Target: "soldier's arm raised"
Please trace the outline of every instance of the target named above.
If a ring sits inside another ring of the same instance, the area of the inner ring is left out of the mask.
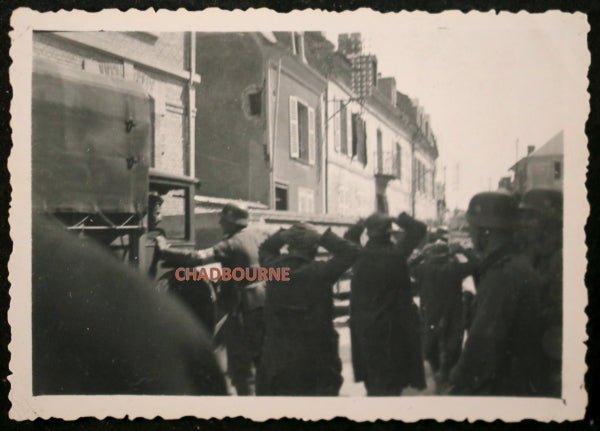
[[[281,248],[285,245],[286,241],[286,232],[288,231],[282,228],[275,233],[269,236],[259,247],[259,261],[261,265],[265,267],[270,265],[275,259],[279,257],[281,252]]]
[[[427,232],[427,228],[425,224],[413,218],[404,212],[399,215],[399,216],[395,222],[399,226],[406,232],[406,236],[399,244],[407,258],[411,254],[414,249],[424,238]]]
[[[365,228],[365,223],[363,219],[359,219],[358,222],[348,228],[348,229],[344,235],[344,239],[348,240],[356,244],[360,244],[360,238]]]
[[[330,282],[334,282],[347,270],[352,266],[358,257],[360,252],[360,247],[356,244],[348,240],[339,237],[328,228],[325,233],[321,236],[320,245],[334,255],[326,262],[317,262],[320,271],[325,279]]]

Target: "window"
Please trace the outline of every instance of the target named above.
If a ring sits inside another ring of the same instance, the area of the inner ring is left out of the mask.
[[[275,209],[278,210],[284,211],[288,210],[288,186],[281,184],[276,184],[275,189]]]
[[[314,191],[310,189],[302,187],[298,187],[298,212],[303,213],[314,213]]]
[[[312,165],[315,163],[316,142],[315,133],[315,113],[314,109],[301,102],[295,97],[291,96],[289,100],[290,136],[290,157],[304,161]]]
[[[401,179],[402,173],[402,150],[401,146],[397,143],[396,142],[395,149],[396,147],[395,156],[395,176],[399,179]]]
[[[260,116],[262,112],[262,93],[263,92],[259,91],[257,92],[251,93],[248,95],[249,107],[250,115],[255,116]]]
[[[352,152],[351,156],[356,157],[361,163],[365,164],[367,163],[366,142],[366,126],[365,121],[361,118],[359,114],[352,114]]]
[[[554,161],[554,179],[559,180],[557,179],[561,179],[562,175],[562,166],[560,161],[556,161],[555,163]]]
[[[415,171],[414,175],[415,181],[415,189],[417,192],[424,193],[426,192],[426,175],[427,173],[424,164],[418,160],[415,160]]]

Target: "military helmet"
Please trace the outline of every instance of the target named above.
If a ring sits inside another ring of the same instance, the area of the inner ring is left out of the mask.
[[[513,229],[517,227],[518,217],[518,207],[517,202],[511,195],[501,192],[483,192],[475,195],[470,201],[466,216],[470,225],[474,227],[505,229]]]
[[[225,221],[242,227],[248,226],[248,222],[249,214],[247,210],[240,207],[234,204],[226,204],[223,208],[221,212],[221,221]]]
[[[527,210],[534,211],[539,214],[548,217],[556,219],[562,219],[563,207],[563,196],[562,191],[550,189],[531,189],[524,194],[519,205],[519,209],[527,211]]]

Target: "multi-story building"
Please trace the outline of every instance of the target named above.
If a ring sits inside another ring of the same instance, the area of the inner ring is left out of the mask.
[[[196,168],[202,180],[202,195],[261,203],[272,209],[304,213],[321,213],[325,212],[323,151],[324,133],[324,97],[327,84],[325,79],[306,62],[303,33],[260,33],[197,33],[196,55],[199,71],[202,75],[204,84],[197,93],[196,142]]]
[[[320,32],[306,32],[307,60],[327,78],[327,105],[326,118],[327,150],[325,154],[327,197],[327,212],[342,215],[364,215],[374,211],[386,212],[392,214],[405,211],[427,220],[434,221],[437,217],[436,191],[434,186],[437,145],[428,121],[409,98],[396,90],[395,78],[382,78],[377,75],[377,60],[375,56],[362,53],[362,45],[360,34],[340,34],[338,43],[339,49],[335,51],[333,45]]]
[[[151,152],[150,189],[164,194],[163,214],[165,220],[163,225],[170,237],[185,240],[191,238],[189,218],[182,224],[181,219],[192,200],[196,181],[193,160],[194,146],[190,145],[194,140],[195,91],[201,77],[195,71],[193,50],[194,40],[193,33],[127,32],[33,32],[33,50],[34,60],[40,58],[64,67],[83,70],[99,77],[107,76],[132,82],[146,90],[153,97],[153,136]]]

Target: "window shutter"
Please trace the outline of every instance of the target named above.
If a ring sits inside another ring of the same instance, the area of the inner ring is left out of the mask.
[[[336,152],[340,152],[341,148],[341,132],[340,128],[341,124],[341,112],[335,114],[333,124],[333,131],[334,137],[333,135],[334,143],[334,149]],[[337,107],[336,105],[334,109],[338,108]]]
[[[357,159],[365,165],[367,164],[366,144],[367,136],[366,125],[365,121],[359,118],[357,122],[359,126],[359,139],[357,151]]]
[[[308,160],[309,164],[314,165],[315,163],[316,148],[315,121],[315,112],[313,108],[308,107]]]
[[[348,111],[345,105],[343,105],[340,112],[340,125],[341,129],[340,138],[341,153],[348,154],[348,138],[352,136],[351,129],[350,115],[348,115]]]
[[[289,101],[289,108],[290,130],[290,157],[295,158],[299,158],[299,146],[298,123],[298,117],[297,100],[295,96],[290,96]]]

